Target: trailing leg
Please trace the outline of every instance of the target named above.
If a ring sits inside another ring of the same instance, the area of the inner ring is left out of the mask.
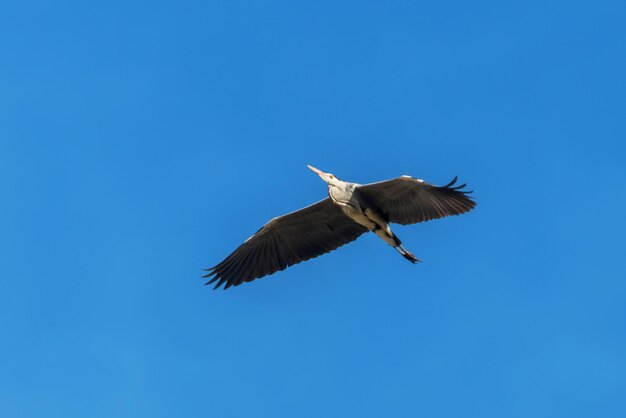
[[[400,244],[394,247],[405,259],[406,259],[413,263],[421,262],[422,261],[415,257],[412,253],[407,250]]]
[[[378,236],[384,241],[397,250],[402,256],[408,260],[413,263],[421,261],[415,257],[412,253],[404,248],[400,240],[391,229],[388,223],[384,223],[380,225],[374,222],[373,232]]]

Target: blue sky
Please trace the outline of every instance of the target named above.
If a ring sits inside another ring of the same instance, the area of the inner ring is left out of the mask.
[[[2,6],[0,17],[0,218],[1,282],[0,413],[3,417],[520,417],[626,417],[626,290],[625,246],[626,123],[626,7],[623,2],[540,1],[520,2],[82,2],[16,2]],[[217,293],[202,285],[200,269],[217,263],[269,219],[325,197],[325,185],[305,167],[309,163],[347,180],[363,183],[409,174],[441,185],[457,175],[474,189],[479,208],[464,216],[393,229],[423,263],[413,266],[371,234],[337,251],[249,284]]]

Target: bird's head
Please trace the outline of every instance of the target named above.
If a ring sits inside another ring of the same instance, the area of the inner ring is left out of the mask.
[[[337,186],[342,182],[332,174],[324,172],[310,165],[307,165],[307,167],[317,174],[330,186]]]

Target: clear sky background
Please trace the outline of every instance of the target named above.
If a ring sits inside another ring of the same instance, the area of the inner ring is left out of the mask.
[[[3,4],[0,14],[0,321],[0,416],[5,417],[551,417],[626,417],[626,224],[624,220],[626,173],[626,3],[619,1],[535,1],[278,2],[30,1]],[[200,269],[217,263],[269,219],[326,197],[326,185],[305,166],[311,164],[347,180],[363,183],[409,174],[440,185],[457,175],[474,190],[479,207],[467,215],[394,229],[423,263],[413,266],[372,234],[332,253],[255,282],[221,292],[203,286]]]

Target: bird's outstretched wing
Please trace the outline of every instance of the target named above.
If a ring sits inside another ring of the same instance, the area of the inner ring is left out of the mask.
[[[302,209],[271,220],[220,263],[209,269],[206,278],[210,278],[207,284],[216,282],[215,289],[225,284],[224,289],[280,271],[287,267],[318,256],[331,251],[354,240],[368,230],[345,215],[341,209],[327,198]]]
[[[466,184],[454,186],[457,180],[457,176],[448,184],[444,186],[437,186],[427,183],[422,180],[407,176],[403,176],[398,178],[375,183],[365,184],[357,188],[363,194],[369,203],[379,208],[388,222],[403,224],[411,224],[464,213],[474,208],[477,204],[467,195],[472,192],[463,190]]]

